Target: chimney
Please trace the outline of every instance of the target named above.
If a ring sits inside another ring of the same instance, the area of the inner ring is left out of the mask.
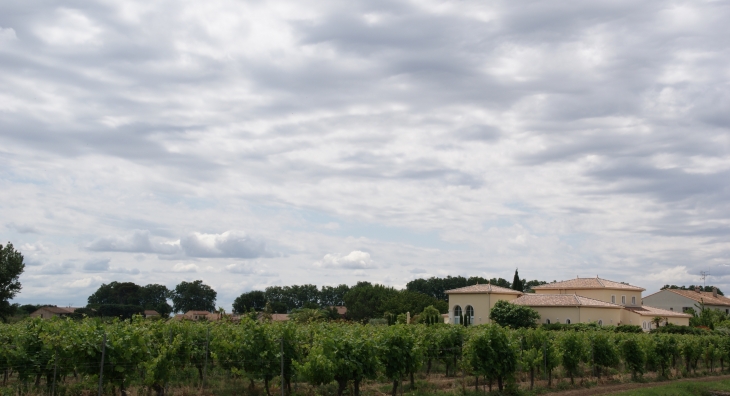
[[[718,294],[717,292],[717,288],[715,287],[712,288],[713,297],[717,298]]]

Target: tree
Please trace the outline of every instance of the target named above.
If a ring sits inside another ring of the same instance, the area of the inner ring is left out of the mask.
[[[322,286],[320,290],[320,304],[324,307],[337,306],[341,306],[345,305],[344,297],[351,287],[345,284],[341,284],[335,287],[327,286]]]
[[[19,277],[24,270],[23,255],[14,249],[12,243],[8,242],[4,248],[0,243],[0,317],[4,322],[7,317],[13,314],[16,309],[8,302],[15,297],[22,288]]]
[[[93,305],[113,304],[122,305],[137,305],[141,306],[140,297],[142,288],[137,284],[130,282],[118,282],[114,281],[108,284],[102,284],[92,295],[88,297],[88,304]]]
[[[396,315],[410,312],[412,317],[420,313],[428,306],[433,306],[442,313],[448,312],[448,302],[440,301],[435,298],[422,293],[406,290],[400,290],[390,296],[387,300],[383,301],[381,308],[384,311]]]
[[[517,305],[504,300],[498,300],[490,312],[489,318],[495,322],[502,326],[507,326],[515,329],[517,328],[534,327],[536,322],[540,317],[539,313],[533,309],[527,306]]]
[[[255,290],[242,294],[234,300],[233,305],[233,312],[239,314],[250,312],[252,310],[259,312],[264,310],[266,306],[266,300],[265,293],[262,291]]]
[[[197,280],[193,282],[188,282],[184,281],[177,285],[172,293],[171,298],[173,302],[173,312],[186,312],[190,310],[215,311],[215,304],[217,292],[207,285],[203,284],[202,280]]]
[[[327,313],[324,309],[301,308],[293,310],[289,316],[289,319],[295,322],[295,323],[304,324],[312,322],[316,322],[325,321],[327,318]]]
[[[497,380],[499,391],[502,392],[504,380],[512,377],[516,371],[518,362],[514,347],[511,345],[507,330],[495,325],[486,325],[472,335],[467,342],[464,349],[464,354],[465,364],[477,377],[481,375],[487,378],[491,387],[492,381]]]
[[[149,284],[141,288],[140,293],[140,299],[139,304],[145,309],[157,311],[162,317],[168,317],[172,310],[172,308],[167,301],[171,294],[170,290],[166,286],[158,284]]]
[[[358,282],[345,296],[345,302],[348,310],[347,316],[353,320],[360,321],[366,321],[371,318],[382,318],[384,313],[383,303],[391,297],[398,293],[395,289],[378,284],[374,285],[368,282]]]
[[[585,339],[582,333],[570,331],[572,332],[566,332],[559,341],[559,345],[561,350],[562,364],[571,381],[571,385],[574,384],[574,376],[579,373],[580,363],[587,361],[589,351],[586,345]]]
[[[518,269],[516,269],[515,272],[512,284],[512,289],[518,291],[523,292],[524,288],[522,280],[519,278]]]

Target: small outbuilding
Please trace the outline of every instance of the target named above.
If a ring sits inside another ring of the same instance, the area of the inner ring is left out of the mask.
[[[448,323],[461,324],[462,320],[474,325],[491,323],[489,316],[491,310],[497,302],[501,300],[512,301],[524,294],[522,292],[489,284],[479,284],[450,290],[444,292],[448,295],[449,301]]]
[[[623,307],[619,305],[603,301],[574,294],[526,294],[512,301],[514,304],[528,306],[532,308],[540,314],[540,323],[550,324],[555,323],[573,324],[578,323],[590,323],[594,322],[600,325],[615,325],[620,324]]]

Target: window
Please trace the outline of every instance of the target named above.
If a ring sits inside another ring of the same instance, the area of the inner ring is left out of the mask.
[[[636,305],[636,297],[632,297],[631,299],[632,303],[632,305]]]
[[[546,319],[546,324],[550,324],[551,323],[550,319]]]
[[[644,329],[647,329],[647,323],[645,320],[642,325],[643,330]]]
[[[566,319],[566,324],[570,324],[571,323],[570,319]]]
[[[460,324],[461,322],[462,310],[460,306],[456,305],[454,308],[454,324]]]
[[[603,324],[602,320],[599,320],[598,323],[599,326],[602,326]]]
[[[617,296],[613,295],[611,297],[611,303],[615,304],[616,302],[616,297]]]
[[[468,305],[466,308],[466,313],[465,317],[467,321],[467,325],[468,323],[470,325],[474,323],[474,310],[472,306]]]
[[[726,310],[726,314],[730,314],[730,309],[726,309],[725,312]]]
[[[621,304],[624,305],[626,304],[626,296],[621,296]]]

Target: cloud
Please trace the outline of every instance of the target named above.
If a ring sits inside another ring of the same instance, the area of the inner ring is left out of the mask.
[[[19,233],[24,234],[36,234],[40,233],[38,229],[35,227],[31,225],[25,224],[16,224],[11,222],[7,224],[7,227]]]
[[[265,243],[254,239],[242,232],[236,231],[228,231],[221,234],[215,234],[193,233],[181,239],[180,244],[186,255],[190,257],[213,258],[242,258],[246,259],[266,257],[274,257],[275,254],[267,250]]]
[[[40,268],[40,272],[44,274],[51,275],[55,275],[68,274],[72,272],[76,267],[73,263],[69,262],[62,262],[64,263],[53,264],[49,264],[45,265]]]
[[[326,254],[322,260],[314,263],[314,267],[335,268],[358,269],[369,269],[376,268],[371,258],[369,253],[356,250],[344,256],[336,254]]]
[[[195,273],[200,268],[195,264],[191,264],[193,263],[188,264],[178,263],[172,267],[172,272],[183,273]]]
[[[102,282],[102,277],[87,277],[81,278],[76,280],[64,283],[63,286],[69,288],[88,288],[94,284],[98,284]]]
[[[136,275],[140,273],[139,269],[135,268],[129,268],[113,267],[109,265],[111,260],[107,259],[100,259],[88,261],[84,264],[83,269],[85,272],[94,273],[99,273],[103,272],[112,273],[120,273],[127,274]]]
[[[225,266],[226,270],[231,273],[255,276],[262,276],[267,277],[278,276],[278,273],[269,271],[262,268],[260,263],[236,263]]]
[[[141,230],[135,230],[132,234],[125,236],[110,236],[98,238],[92,242],[86,247],[88,250],[102,252],[117,252],[146,253],[173,254],[180,251],[179,246],[174,243],[152,242],[149,231]]]

